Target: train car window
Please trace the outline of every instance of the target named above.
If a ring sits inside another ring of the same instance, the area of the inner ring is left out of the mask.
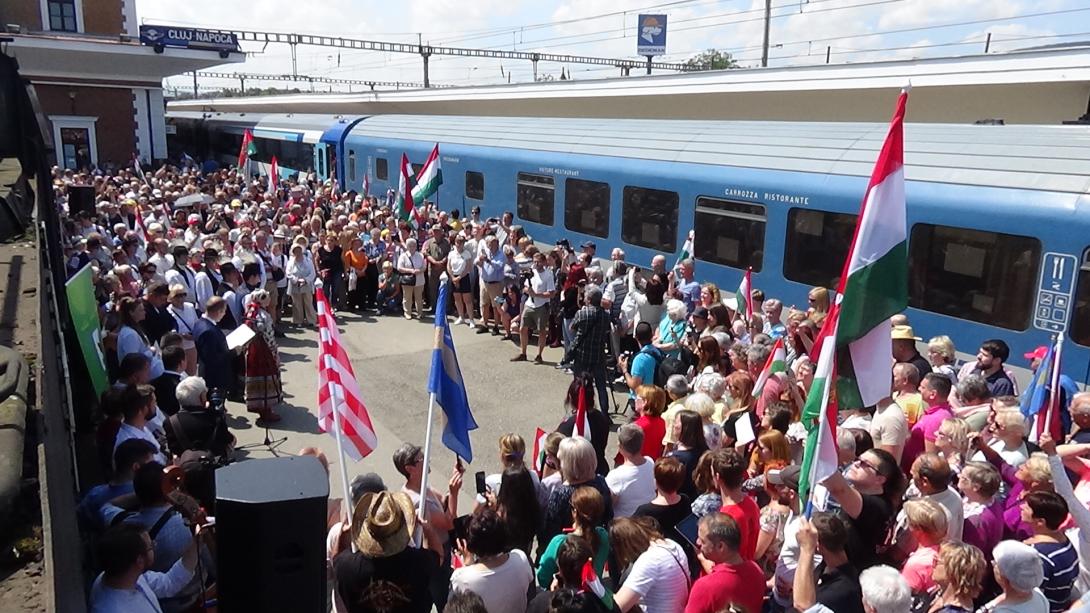
[[[384,158],[376,158],[376,180],[388,180],[388,161]]]
[[[1073,309],[1072,323],[1069,337],[1078,344],[1085,346],[1090,346],[1090,248],[1084,253],[1082,264],[1078,274],[1076,294]]]
[[[517,173],[517,215],[521,219],[550,226],[554,224],[555,181],[553,177],[523,173]]]
[[[760,272],[763,264],[764,239],[766,223],[766,214],[764,205],[728,201],[700,196],[697,200],[694,221],[694,236],[695,258],[740,269],[752,268],[754,272]]]
[[[810,285],[831,288],[836,288],[854,232],[856,215],[797,208],[789,210],[785,241],[784,272],[785,278]]]
[[[1036,284],[1041,252],[1040,241],[1036,238],[930,224],[917,224],[912,227],[909,255],[910,306],[950,316],[1015,330],[1027,329],[1032,311],[1033,288]]]
[[[606,183],[568,178],[565,182],[565,227],[569,230],[604,238],[608,236],[609,230],[610,208],[610,186]]]
[[[465,174],[465,194],[467,198],[478,200],[484,200],[484,177],[481,172],[467,171]]]
[[[356,181],[356,154],[354,150],[349,150],[347,158],[347,169],[346,167],[347,179],[350,183]]]
[[[623,241],[630,244],[646,247],[670,253],[676,251],[679,202],[679,195],[675,192],[627,186],[623,189],[623,201],[621,227]]]

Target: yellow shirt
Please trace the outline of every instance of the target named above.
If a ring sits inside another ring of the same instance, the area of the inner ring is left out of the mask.
[[[676,444],[677,440],[673,436],[673,424],[677,413],[685,408],[684,405],[685,396],[669,404],[661,417],[665,420],[666,430],[665,435],[663,440],[663,444]]]
[[[910,429],[919,420],[924,411],[924,404],[921,394],[917,393],[901,393],[897,392],[892,395],[894,400],[905,413],[906,419]]]

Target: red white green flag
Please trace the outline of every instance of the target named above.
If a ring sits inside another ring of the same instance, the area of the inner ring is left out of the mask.
[[[838,457],[836,444],[837,398],[833,385],[836,375],[836,339],[839,308],[835,305],[831,308],[811,352],[819,357],[814,372],[814,378],[803,409],[801,421],[808,433],[805,445],[800,477],[799,495],[801,500],[808,505],[813,487],[818,484],[838,470]]]
[[[777,373],[786,372],[786,353],[783,338],[779,337],[776,341],[768,358],[765,365],[756,382],[752,393],[753,397],[758,397],[761,393],[768,379]]]
[[[399,220],[408,222],[414,218],[416,213],[412,190],[414,185],[413,176],[413,171],[408,159],[407,155],[403,153],[401,163],[401,167],[398,191],[396,196],[395,207]]]
[[[422,203],[437,193],[439,188],[443,181],[440,156],[438,143],[436,143],[421,169],[414,186],[412,190],[412,195],[414,203]]]
[[[253,135],[251,129],[245,129],[243,135],[237,164],[238,168],[243,168],[250,156],[251,156],[257,153]]]
[[[903,153],[903,125],[908,93],[902,90],[884,143],[880,152],[859,214],[854,236],[843,271],[838,290],[840,313],[836,337],[839,403],[846,407],[857,408],[875,405],[888,394],[891,377],[891,349],[890,318],[908,307],[908,261]]]
[[[275,194],[279,186],[279,172],[277,159],[274,155],[271,159],[270,164],[268,178],[269,185],[268,189]]]
[[[533,467],[540,477],[542,475],[545,459],[545,443],[548,433],[541,428],[537,428],[535,434],[532,457],[534,462]]]
[[[748,267],[737,290],[736,295],[738,314],[742,316],[747,323],[752,321],[753,313],[753,305],[751,275],[752,269]]]

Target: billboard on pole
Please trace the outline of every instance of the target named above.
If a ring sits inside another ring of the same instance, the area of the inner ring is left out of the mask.
[[[637,51],[639,55],[648,56],[661,55],[665,54],[666,46],[667,15],[644,15],[640,14],[638,18],[637,27]]]

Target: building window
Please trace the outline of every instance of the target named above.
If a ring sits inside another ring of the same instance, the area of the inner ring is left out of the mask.
[[[97,119],[93,117],[71,116],[53,116],[49,118],[52,125],[58,165],[68,169],[78,170],[95,166],[98,162],[95,123]]]
[[[465,193],[467,198],[478,200],[484,200],[484,177],[481,172],[467,171],[465,174]]]
[[[545,225],[552,226],[554,222],[555,183],[553,177],[523,173],[517,173],[517,214],[520,219]]]
[[[916,224],[912,230],[909,256],[910,306],[958,318],[1015,330],[1028,328],[1039,266],[1041,246],[1037,238],[927,224]]]
[[[1077,278],[1077,287],[1074,302],[1070,337],[1077,343],[1084,346],[1090,346],[1090,249],[1084,252],[1083,259]]]
[[[853,236],[857,216],[853,215],[797,208],[789,210],[784,261],[784,276],[788,279],[814,286],[836,289]]]
[[[621,227],[623,242],[669,253],[676,251],[679,202],[679,195],[675,192],[646,188],[626,186],[623,191],[623,201]]]
[[[356,179],[356,154],[354,150],[349,150],[347,160],[347,180],[353,183]]]
[[[695,258],[744,270],[751,267],[754,272],[760,272],[763,262],[764,237],[766,224],[766,214],[764,205],[728,201],[705,197],[698,197],[694,219],[694,240]]]
[[[607,183],[568,178],[565,182],[565,227],[569,230],[604,238],[609,235],[610,205],[610,187]]]
[[[387,159],[383,158],[376,158],[376,179],[385,181],[388,180],[388,164]]]
[[[76,0],[48,0],[47,3],[49,26],[50,31],[78,32]]]

